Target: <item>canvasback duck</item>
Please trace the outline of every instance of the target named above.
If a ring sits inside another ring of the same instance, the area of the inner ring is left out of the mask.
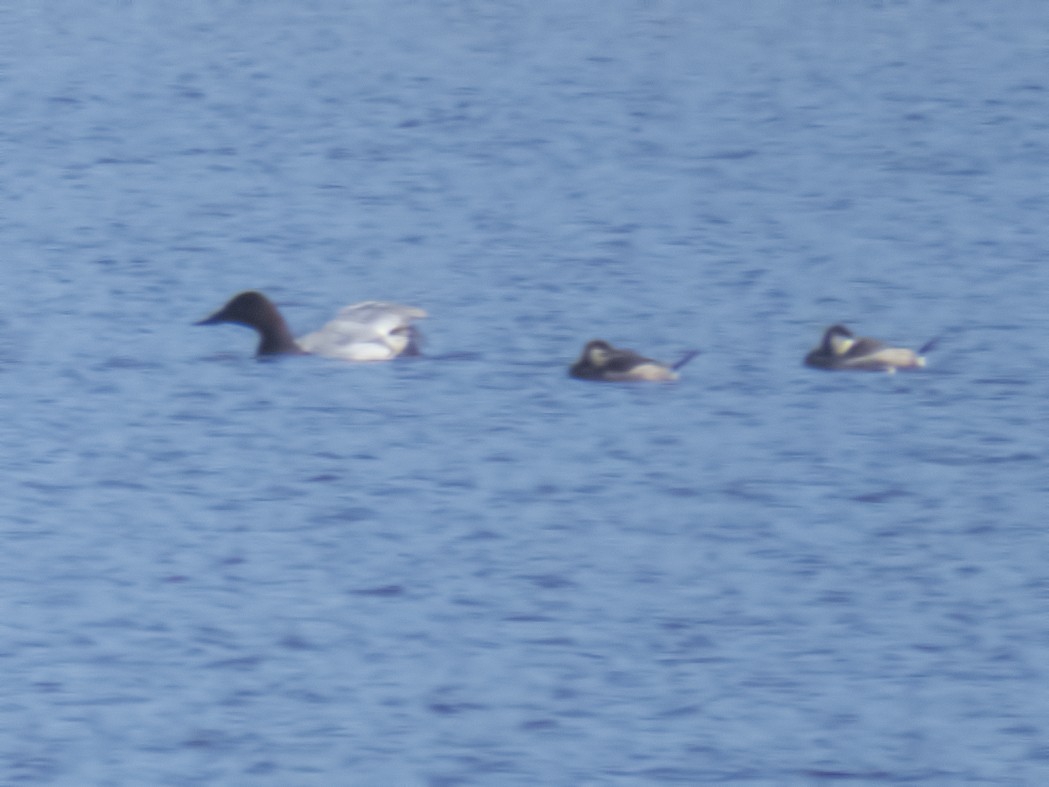
[[[625,381],[672,381],[678,379],[677,370],[699,353],[692,350],[671,367],[641,355],[629,349],[615,347],[603,340],[592,340],[586,344],[580,358],[569,368],[569,374],[574,377],[587,380],[620,382]]]
[[[261,338],[256,353],[260,356],[283,354],[313,354],[348,361],[383,361],[402,355],[419,355],[420,336],[412,321],[427,316],[425,310],[393,303],[370,301],[349,305],[340,310],[334,319],[317,331],[295,340],[278,308],[264,295],[256,291],[246,291],[235,296],[219,310],[194,325],[208,325],[231,323],[247,326],[257,331]]]
[[[899,369],[912,369],[924,367],[927,360],[920,354],[932,348],[935,340],[928,343],[917,353],[909,349],[889,346],[875,339],[856,336],[847,328],[839,323],[826,329],[819,346],[808,353],[804,361],[806,365],[817,368],[831,370],[887,371],[891,373]]]

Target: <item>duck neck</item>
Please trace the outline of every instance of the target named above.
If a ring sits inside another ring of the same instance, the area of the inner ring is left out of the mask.
[[[260,341],[256,354],[260,356],[282,354],[306,354],[296,342],[290,331],[286,322],[280,314],[276,312],[275,319],[270,319],[264,327],[259,327]]]

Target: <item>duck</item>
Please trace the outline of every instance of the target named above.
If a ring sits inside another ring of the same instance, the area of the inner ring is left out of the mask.
[[[333,319],[318,330],[296,339],[275,304],[260,291],[246,291],[233,296],[220,310],[193,324],[204,325],[231,323],[253,328],[261,337],[255,354],[260,357],[282,355],[317,355],[352,362],[389,360],[399,356],[419,355],[420,336],[413,320],[424,318],[428,315],[423,309],[388,302],[368,301],[349,305],[341,309]]]
[[[855,336],[851,330],[841,324],[835,324],[826,329],[820,344],[806,355],[804,362],[808,366],[829,370],[885,371],[892,373],[899,369],[916,369],[926,366],[926,360],[922,354],[932,348],[937,340],[930,341],[917,352],[906,348],[893,347],[873,338]]]
[[[569,369],[570,376],[586,380],[618,382],[629,381],[672,381],[680,378],[676,371],[699,353],[692,350],[676,363],[670,366],[643,356],[630,349],[613,347],[609,342],[599,339],[593,339],[586,344],[580,357]]]

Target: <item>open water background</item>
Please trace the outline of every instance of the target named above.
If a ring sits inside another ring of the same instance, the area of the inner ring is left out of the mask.
[[[1033,2],[431,2],[26,2],[0,6],[0,271],[0,784],[481,785],[891,783],[1039,784],[1049,781],[1049,543],[1046,524],[1049,399],[1049,5]],[[268,292],[302,334],[356,299],[393,299],[427,308],[428,359],[362,367],[309,358],[259,364],[247,330],[189,325],[248,287]],[[943,336],[922,374],[829,375],[799,365],[826,325],[837,321],[908,347]],[[669,361],[693,346],[703,351],[675,385],[619,386],[573,382],[564,369],[595,335]]]

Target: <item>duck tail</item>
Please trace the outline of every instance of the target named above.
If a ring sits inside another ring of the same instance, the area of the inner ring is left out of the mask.
[[[419,330],[413,325],[408,325],[395,331],[405,334],[407,338],[407,343],[399,355],[407,357],[418,357],[423,355],[421,348],[422,344],[422,336]]]
[[[676,371],[685,365],[695,357],[701,353],[697,350],[690,350],[684,354],[684,356],[671,366],[672,370]]]
[[[923,355],[935,348],[939,342],[941,338],[940,336],[937,336],[925,343],[918,351],[918,355]]]

